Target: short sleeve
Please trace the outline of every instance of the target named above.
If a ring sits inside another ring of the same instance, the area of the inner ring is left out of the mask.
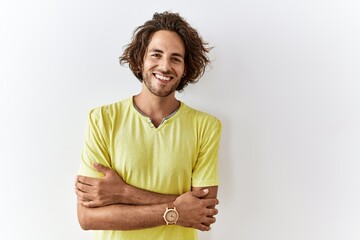
[[[221,132],[222,128],[221,123],[217,118],[213,121],[209,121],[205,123],[205,126],[199,153],[195,166],[193,169],[192,180],[192,186],[197,187],[216,186],[219,184],[218,175],[218,154],[220,142]]]
[[[111,162],[109,151],[109,135],[110,123],[108,120],[108,112],[105,107],[101,107],[90,111],[88,118],[88,123],[85,132],[85,138],[84,145],[82,151],[81,162],[80,169],[78,173],[80,175],[99,178],[103,176],[103,174],[98,172],[91,166],[95,163],[99,163],[110,168]]]

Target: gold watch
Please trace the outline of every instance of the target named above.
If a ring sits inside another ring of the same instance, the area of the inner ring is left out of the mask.
[[[175,225],[177,222],[179,218],[179,214],[176,209],[173,202],[169,203],[164,213],[163,217],[167,225]]]

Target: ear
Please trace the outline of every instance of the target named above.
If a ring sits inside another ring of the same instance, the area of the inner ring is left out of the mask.
[[[182,77],[183,79],[186,75],[186,68],[183,73]]]

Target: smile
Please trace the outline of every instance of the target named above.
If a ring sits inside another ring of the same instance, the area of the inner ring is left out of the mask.
[[[162,74],[155,73],[153,74],[158,80],[165,81],[169,81],[173,79],[173,77],[169,76],[162,75]]]

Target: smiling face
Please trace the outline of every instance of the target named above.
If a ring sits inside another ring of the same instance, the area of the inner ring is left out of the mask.
[[[147,48],[144,56],[143,71],[143,81],[148,90],[154,95],[161,97],[166,97],[175,94],[176,89],[180,82],[185,69],[184,57],[185,55],[185,47],[183,41],[177,33],[165,30],[161,30],[154,33]]]

